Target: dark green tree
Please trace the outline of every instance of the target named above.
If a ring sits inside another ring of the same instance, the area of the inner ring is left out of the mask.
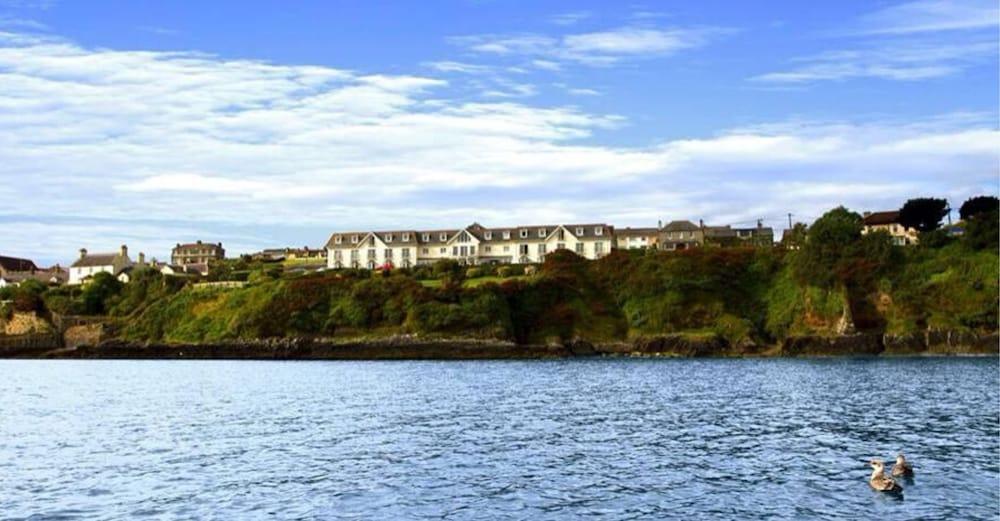
[[[940,225],[943,218],[947,215],[949,210],[947,200],[935,198],[915,198],[907,201],[900,210],[899,217],[900,224],[907,228],[913,228],[921,232],[929,232],[937,229]]]
[[[86,314],[102,314],[106,312],[109,303],[108,301],[119,294],[123,285],[116,277],[106,272],[99,272],[93,276],[85,285],[81,295],[83,303],[83,309]]]
[[[796,275],[800,280],[821,287],[832,287],[838,280],[837,274],[848,271],[844,264],[850,257],[855,244],[860,240],[863,223],[860,215],[841,206],[827,212],[813,223],[809,230],[804,244],[794,257],[793,266]]]
[[[961,219],[968,220],[980,215],[1000,211],[1000,199],[994,196],[975,196],[965,201],[962,205],[959,211]]]

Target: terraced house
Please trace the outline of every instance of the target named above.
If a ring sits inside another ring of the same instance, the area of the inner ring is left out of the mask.
[[[431,263],[443,259],[452,259],[466,265],[491,264],[520,264],[541,262],[548,253],[560,249],[567,249],[589,259],[596,259],[610,253],[614,239],[614,228],[605,224],[578,224],[523,226],[504,228],[489,228],[476,223],[462,229],[340,232],[332,234],[327,244],[327,266],[334,269],[351,267],[374,269],[380,267],[408,267]]]

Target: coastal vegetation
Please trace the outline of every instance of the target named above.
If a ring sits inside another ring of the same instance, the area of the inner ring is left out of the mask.
[[[123,341],[189,344],[279,338],[371,339],[407,335],[429,338],[494,339],[526,344],[634,342],[663,335],[720,339],[730,346],[774,344],[795,336],[834,337],[860,331],[909,336],[935,330],[987,334],[997,332],[997,310],[1000,303],[996,207],[978,202],[969,207],[964,235],[952,236],[929,225],[916,246],[895,246],[886,232],[862,233],[862,216],[841,207],[829,211],[809,227],[794,227],[795,243],[776,248],[698,248],[684,251],[620,250],[593,262],[564,250],[552,252],[540,266],[462,266],[450,260],[411,269],[376,271],[348,269],[289,275],[269,264],[235,261],[214,266],[210,280],[242,280],[247,284],[236,288],[205,287],[151,270],[136,270],[128,285],[101,273],[85,286],[48,289],[34,284],[6,290],[17,310],[104,317],[114,337]]]

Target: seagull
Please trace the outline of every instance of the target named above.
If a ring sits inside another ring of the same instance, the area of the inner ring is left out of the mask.
[[[869,463],[873,470],[872,474],[869,480],[869,484],[874,490],[884,492],[902,492],[903,488],[890,477],[885,475],[883,460],[877,459],[872,459]]]
[[[891,474],[896,477],[913,477],[913,467],[907,463],[904,455],[901,453],[897,455],[895,465],[893,466]]]

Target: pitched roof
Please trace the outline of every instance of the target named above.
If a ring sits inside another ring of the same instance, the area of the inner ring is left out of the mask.
[[[6,271],[30,271],[39,269],[31,260],[19,258],[3,256],[0,256],[0,266]]]
[[[657,234],[659,230],[654,227],[631,228],[627,227],[625,228],[615,228],[615,236],[628,237],[651,236]]]
[[[113,266],[119,255],[119,253],[88,253],[88,254],[76,260],[70,267],[86,267],[109,266]]]
[[[543,225],[488,228],[474,222],[471,226],[461,229],[384,231],[364,232],[342,232],[332,234],[326,244],[327,248],[336,245],[336,238],[341,237],[341,246],[357,246],[362,244],[364,238],[373,233],[384,242],[387,235],[392,234],[394,243],[426,245],[431,246],[446,244],[462,231],[467,232],[481,242],[496,242],[516,240],[525,240],[544,241],[561,226],[578,238],[597,237],[605,237],[613,234],[614,228],[604,223],[589,224]],[[402,242],[402,233],[410,233],[410,241]],[[355,243],[350,242],[350,237],[358,235],[359,242]],[[526,231],[526,237],[520,238],[522,230]],[[509,233],[509,238],[503,239],[504,232]],[[595,232],[600,229],[600,234]]]
[[[876,225],[881,225],[894,224],[899,222],[899,211],[881,211],[879,212],[873,212],[865,216],[863,220],[863,224],[871,226]]]
[[[684,220],[676,220],[672,221],[663,227],[662,231],[696,231],[700,229],[697,225],[690,221]]]

